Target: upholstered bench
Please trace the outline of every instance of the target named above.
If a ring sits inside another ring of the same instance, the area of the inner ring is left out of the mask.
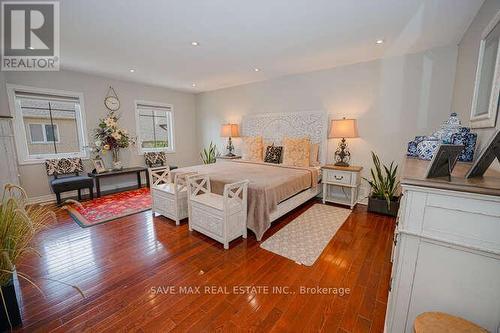
[[[211,192],[211,187],[209,177],[205,175],[197,175],[188,177],[188,199],[189,221],[189,231],[195,230],[222,243],[225,249],[229,249],[229,242],[241,236],[247,238],[247,194],[249,181],[247,180],[225,185],[223,195],[219,195]]]
[[[48,176],[53,176],[54,178],[50,180],[51,187],[56,196],[57,204],[61,204],[61,193],[76,190],[78,194],[78,200],[81,200],[81,189],[88,189],[89,191],[90,198],[93,199],[93,189],[94,185],[93,178],[85,175],[80,175],[79,173],[84,171],[82,162],[80,158],[63,158],[61,159],[51,159],[45,161],[46,171]]]

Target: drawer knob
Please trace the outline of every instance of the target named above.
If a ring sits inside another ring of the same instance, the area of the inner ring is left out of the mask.
[[[338,176],[334,175],[334,178],[337,180],[342,180],[343,178],[343,176]]]

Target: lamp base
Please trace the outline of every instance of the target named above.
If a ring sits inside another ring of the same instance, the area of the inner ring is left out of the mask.
[[[228,143],[226,147],[226,148],[228,152],[225,156],[228,157],[233,157],[235,156],[233,152],[234,150],[234,146],[233,146],[231,137],[228,138]]]
[[[344,162],[340,161],[338,163],[337,161],[334,165],[336,166],[343,167],[348,167],[350,166],[349,163]]]
[[[335,150],[334,159],[336,161],[335,166],[348,167],[351,155],[348,149],[347,143],[345,139],[346,138],[342,138],[336,151]]]

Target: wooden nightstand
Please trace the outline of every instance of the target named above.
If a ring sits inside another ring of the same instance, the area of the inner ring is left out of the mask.
[[[363,168],[359,166],[340,167],[333,165],[324,165],[322,169],[323,199],[323,203],[328,202],[349,205],[352,210],[357,202],[361,180],[361,176],[360,173]],[[335,191],[336,188],[342,191]]]
[[[221,156],[217,156],[216,159],[219,162],[231,161],[232,160],[241,159],[242,157],[237,155],[233,156],[227,156],[223,155]]]

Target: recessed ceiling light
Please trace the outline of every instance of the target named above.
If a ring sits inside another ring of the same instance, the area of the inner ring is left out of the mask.
[[[31,50],[34,50],[35,48],[31,46],[27,47]]]
[[[196,84],[194,83],[192,83],[192,87],[196,87]]]
[[[135,71],[135,69],[130,69],[129,71],[132,73],[136,72]]]
[[[256,72],[259,72],[261,70],[258,68],[254,68],[255,73]]]
[[[191,44],[193,46],[199,46],[199,42],[195,41],[192,41]]]
[[[384,43],[384,40],[382,39],[378,39],[377,41],[376,39],[376,44],[378,44],[379,45]]]

